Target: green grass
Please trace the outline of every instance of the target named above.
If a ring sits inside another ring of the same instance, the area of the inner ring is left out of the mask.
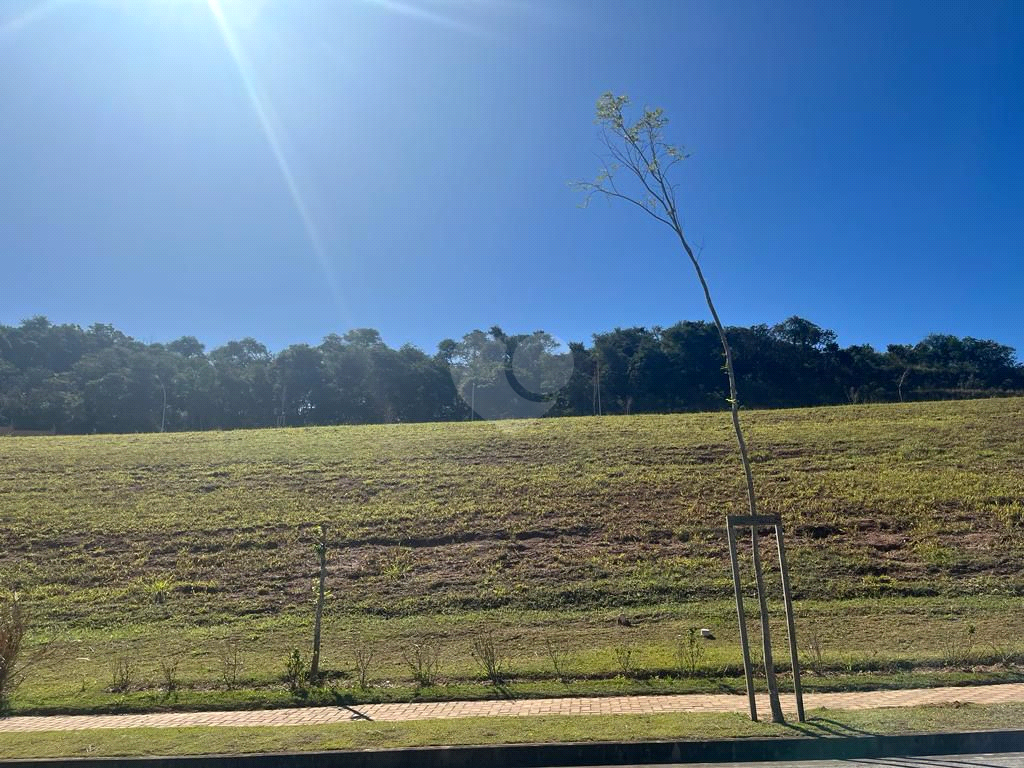
[[[810,710],[807,724],[778,725],[752,722],[740,714],[675,714],[470,718],[401,722],[360,722],[312,726],[101,729],[75,732],[13,733],[0,735],[0,749],[5,758],[212,754],[382,748],[509,743],[620,741],[790,737],[814,737],[1014,729],[1024,722],[1024,705],[954,705],[856,711]]]
[[[342,697],[355,701],[495,696],[469,653],[474,637],[493,636],[508,659],[509,685],[519,696],[736,689],[740,673],[723,516],[743,509],[743,489],[727,417],[721,414],[560,419],[503,423],[401,425],[153,435],[0,439],[0,586],[18,589],[34,619],[33,644],[56,636],[49,662],[36,668],[11,701],[15,712],[278,706]],[[1024,653],[1024,430],[1024,399],[745,412],[762,509],[783,516],[803,655],[815,668],[806,683],[823,689],[1016,679]],[[330,672],[326,688],[293,698],[280,680],[290,648],[308,649],[314,562],[310,528],[325,521],[330,529],[331,597],[325,628],[324,663]],[[441,645],[440,686],[415,689],[402,652],[424,640]],[[708,645],[698,676],[679,675],[674,645],[690,626],[712,626],[719,639]],[[372,688],[361,691],[353,682],[355,647],[373,649]],[[226,690],[221,657],[231,641],[243,661],[237,690]],[[125,691],[114,691],[112,666],[120,659],[135,667]],[[178,691],[164,692],[160,666],[177,663]],[[778,602],[771,605],[777,645],[785,640]],[[633,647],[632,670],[622,670],[615,649]],[[567,684],[556,680],[548,644],[557,651]],[[628,614],[636,627],[618,627],[618,613]],[[809,646],[816,636],[822,659]]]
[[[385,618],[330,614],[325,624],[323,664],[330,677],[324,686],[294,697],[281,680],[287,648],[308,642],[309,622],[303,615],[244,621],[247,634],[236,634],[241,666],[237,689],[226,689],[221,657],[233,627],[181,627],[172,621],[99,630],[75,630],[58,644],[54,658],[36,668],[12,701],[20,714],[72,712],[258,708],[356,702],[475,699],[512,695],[518,698],[659,693],[742,692],[744,686],[732,604],[718,601],[664,606],[633,612],[635,627],[618,627],[613,613],[580,611],[566,613],[499,611]],[[821,650],[821,663],[804,642],[805,688],[821,691],[1018,681],[1024,678],[1019,665],[1024,649],[1017,640],[1024,626],[1018,598],[921,598],[799,603],[797,615],[805,637],[814,632]],[[417,689],[401,654],[426,637],[441,648],[439,685]],[[680,672],[675,650],[676,638],[692,624],[715,626],[719,639],[706,645],[696,676]],[[488,683],[470,653],[473,638],[492,637],[505,659],[509,677],[503,691]],[[353,649],[356,645],[374,650],[368,690],[356,686]],[[134,661],[134,675],[128,691],[112,691],[112,658]],[[976,626],[970,658],[951,658],[948,638],[966,638],[965,626]],[[177,661],[178,690],[165,692],[160,664]],[[632,647],[631,676],[624,675],[614,649]],[[547,644],[556,651],[565,682],[557,681]],[[784,624],[778,615],[773,622],[777,643],[784,641]],[[786,667],[786,654],[779,649],[779,665]],[[997,656],[989,641],[1002,643]]]

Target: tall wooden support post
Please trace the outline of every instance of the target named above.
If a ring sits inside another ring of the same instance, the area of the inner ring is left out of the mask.
[[[791,660],[794,682],[794,690],[799,723],[805,722],[805,714],[802,693],[801,677],[794,618],[792,606],[792,596],[789,579],[788,568],[785,557],[783,533],[781,522],[775,526],[786,616]]]
[[[727,527],[728,539],[737,607],[741,646],[751,721],[758,720],[751,662],[742,593],[735,535],[731,522]]]
[[[753,673],[746,628],[735,534],[735,527],[751,527],[752,555],[759,606],[764,653],[765,671],[773,722],[784,722],[772,654],[766,595],[761,559],[759,527],[773,526],[777,538],[790,652],[794,678],[794,685],[798,717],[800,723],[805,720],[791,593],[785,555],[781,519],[776,515],[760,515],[756,516],[728,516],[727,530],[740,629],[740,637],[744,660],[744,667],[752,720],[757,720],[756,704],[753,689]]]
[[[769,620],[762,567],[760,555],[760,546],[758,528],[756,520],[751,528],[752,555],[758,600],[763,648],[763,657],[772,719],[773,723],[784,723],[785,719],[781,707],[772,651]]]

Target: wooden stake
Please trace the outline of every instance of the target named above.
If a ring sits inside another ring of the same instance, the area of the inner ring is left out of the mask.
[[[805,722],[805,714],[803,702],[799,660],[791,593],[788,571],[784,550],[783,530],[781,523],[775,526],[785,606],[791,661],[793,673],[795,697],[799,722]]]
[[[741,647],[742,651],[747,692],[748,696],[751,720],[756,721],[758,720],[752,670],[742,593],[736,543],[734,531],[731,522],[727,527],[727,531],[737,607]]]
[[[756,523],[751,526],[751,534],[756,585],[759,604],[761,626],[763,645],[763,654],[770,705],[772,716],[772,722],[779,723],[785,722],[779,698],[779,694],[772,653],[769,621],[760,554],[758,527]]]

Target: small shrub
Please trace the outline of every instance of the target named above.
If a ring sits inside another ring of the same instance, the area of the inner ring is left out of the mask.
[[[235,689],[238,683],[240,672],[243,666],[241,652],[241,642],[236,638],[231,638],[224,642],[220,656],[220,664],[221,680],[227,690]]]
[[[810,652],[810,658],[809,665],[814,672],[819,675],[823,674],[824,666],[824,645],[817,632],[813,631],[808,639],[807,646]]]
[[[995,663],[1003,667],[1008,669],[1013,667],[1020,662],[1022,658],[1022,654],[1015,650],[1010,644],[1002,645],[990,644],[992,651],[992,657]]]
[[[635,677],[637,671],[634,662],[635,646],[631,643],[614,646],[613,651],[618,666],[623,677],[630,678]]]
[[[6,708],[8,699],[16,686],[15,665],[17,664],[28,622],[15,594],[0,601],[0,713]]]
[[[681,675],[695,676],[702,666],[705,653],[704,641],[697,628],[690,627],[686,636],[676,636],[676,655],[677,669]]]
[[[161,676],[165,691],[169,694],[177,690],[179,686],[179,681],[177,675],[180,659],[176,658],[169,658],[165,659],[161,659],[159,663]]]
[[[751,666],[751,670],[757,675],[758,670],[765,670],[765,666],[763,662],[763,653],[762,648],[759,643],[755,643],[752,638],[749,646],[749,653]]]
[[[505,660],[491,637],[474,638],[471,654],[489,680],[496,686],[503,682],[502,670]]]
[[[160,605],[165,603],[173,587],[173,583],[170,579],[164,578],[158,578],[145,585],[145,592],[155,604]]]
[[[951,667],[958,667],[967,665],[973,659],[976,628],[973,623],[969,623],[961,632],[951,632],[944,639],[942,651],[942,660],[945,665]]]
[[[440,645],[434,641],[414,644],[402,652],[402,658],[410,670],[412,678],[418,686],[424,687],[433,686],[436,682],[441,652]]]
[[[359,639],[354,642],[352,651],[356,670],[357,683],[360,689],[366,690],[370,687],[369,682],[369,676],[371,667],[374,657],[374,649],[369,643],[362,639]]]
[[[109,669],[111,682],[110,691],[122,693],[127,692],[134,684],[137,667],[137,663],[134,655],[130,650],[115,653],[111,659]]]
[[[284,679],[288,686],[291,693],[296,694],[304,690],[307,680],[307,668],[305,660],[298,648],[293,648],[291,653],[286,662],[286,667]]]
[[[551,663],[556,679],[563,684],[567,681],[564,672],[564,652],[554,646],[550,639],[545,639],[545,646],[546,652]]]

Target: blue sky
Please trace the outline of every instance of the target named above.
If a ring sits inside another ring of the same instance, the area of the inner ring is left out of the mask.
[[[497,323],[515,333],[544,329],[565,340],[586,340],[593,331],[708,317],[699,288],[669,232],[629,207],[597,201],[584,210],[567,181],[594,177],[598,167],[593,105],[603,91],[629,94],[636,105],[662,105],[670,119],[669,137],[692,153],[678,177],[689,236],[703,248],[702,261],[726,324],[773,323],[797,313],[837,332],[841,344],[915,342],[931,331],[992,338],[1024,351],[1024,148],[1024,4],[1017,2],[712,3],[513,0],[1,0],[0,5],[0,266],[3,276],[0,323],[44,313],[56,322],[107,322],[144,341],[165,341],[191,334],[212,346],[250,334],[276,349],[354,327],[377,327],[391,345],[410,341],[431,352],[438,340]]]

